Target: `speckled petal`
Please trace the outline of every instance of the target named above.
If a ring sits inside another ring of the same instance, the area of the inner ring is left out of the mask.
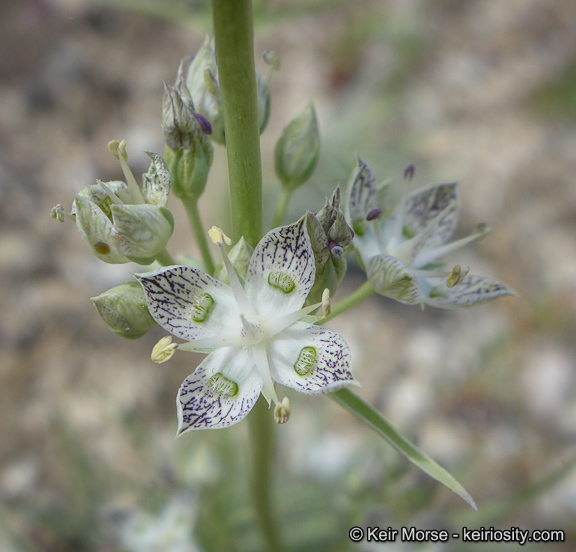
[[[357,383],[350,370],[351,357],[349,348],[345,341],[334,331],[321,327],[298,322],[276,336],[269,345],[269,362],[271,374],[274,380],[279,383],[303,393],[315,395],[335,391],[347,385]],[[313,360],[301,361],[304,348],[312,352]]]
[[[418,280],[404,264],[394,257],[384,254],[372,257],[367,264],[367,276],[375,291],[380,294],[396,300],[402,303],[412,305],[422,303],[420,287]]]
[[[200,270],[184,266],[172,266],[144,274],[135,275],[143,287],[150,313],[156,322],[172,334],[188,341],[230,334],[233,325],[240,322],[236,301],[229,287]],[[199,304],[202,300],[203,294],[208,294],[213,301],[203,321],[195,321],[194,318],[203,318],[198,313]]]
[[[347,219],[355,233],[357,238],[361,238],[365,233],[368,226],[366,217],[370,211],[379,207],[378,202],[378,188],[376,184],[375,174],[370,166],[357,156],[349,181],[347,199],[345,209],[345,214]]]
[[[404,213],[402,228],[404,237],[408,239],[421,233],[421,237],[415,251],[414,255],[420,250],[439,246],[447,241],[452,235],[457,225],[459,216],[459,207],[456,183],[448,184],[432,184],[415,191],[406,198],[406,204],[403,209],[396,208],[386,225],[395,226],[394,219],[400,211]]]
[[[510,295],[516,295],[516,292],[500,281],[495,279],[473,275],[468,275],[464,279],[462,283],[451,288],[446,286],[445,280],[437,278],[430,278],[426,279],[426,285],[430,287],[427,297],[424,298],[424,302],[429,305],[437,308],[446,309],[458,309],[478,306],[499,297]]]
[[[224,428],[235,424],[244,419],[256,402],[263,386],[257,372],[250,353],[246,350],[235,348],[222,348],[208,355],[193,373],[184,380],[177,397],[178,421],[178,436],[193,430],[213,429]],[[211,384],[211,379],[218,374],[238,387],[233,397],[229,394],[215,391],[215,386]]]
[[[294,224],[274,229],[263,237],[256,248],[250,261],[245,286],[245,292],[253,308],[265,319],[274,318],[299,310],[302,306],[314,282],[315,272],[314,258],[305,223],[305,216]]]
[[[105,262],[112,264],[120,264],[128,262],[128,260],[118,247],[121,245],[121,239],[117,234],[110,220],[99,206],[85,197],[77,195],[74,202],[72,211],[75,215],[76,222],[78,230],[83,240],[88,246],[94,255]]]
[[[151,164],[147,173],[143,174],[143,193],[146,203],[161,207],[165,207],[167,204],[171,183],[171,177],[169,169],[164,160],[160,155],[152,152],[145,152],[151,159]]]

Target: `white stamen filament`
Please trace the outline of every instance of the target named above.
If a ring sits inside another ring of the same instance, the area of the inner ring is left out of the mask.
[[[412,263],[414,267],[422,267],[435,260],[457,250],[471,242],[472,242],[485,236],[483,232],[479,232],[466,237],[435,248],[424,250],[418,253]]]

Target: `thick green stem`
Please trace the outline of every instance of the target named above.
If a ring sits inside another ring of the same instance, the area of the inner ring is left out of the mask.
[[[156,257],[156,261],[162,265],[163,266],[167,266],[174,265],[176,264],[173,258],[169,252],[165,249],[163,251],[159,253]]]
[[[263,234],[262,209],[262,184],[256,79],[253,46],[252,0],[212,0],[214,29],[220,93],[227,153],[234,242],[242,237],[255,248]],[[253,454],[250,478],[255,507],[268,552],[281,552],[282,548],[276,526],[271,495],[274,441],[272,413],[261,397],[248,417],[250,426],[251,450]]]
[[[319,324],[323,324],[339,315],[360,303],[369,297],[375,292],[369,281],[366,281],[365,283],[349,295],[331,307],[331,314],[319,322]]]
[[[275,228],[282,225],[288,209],[294,190],[286,187],[282,187],[281,192],[274,214],[271,227]]]
[[[252,461],[250,483],[255,508],[266,544],[266,549],[270,552],[282,552],[283,548],[281,544],[276,520],[274,515],[275,510],[272,506],[271,494],[272,486],[272,461],[274,454],[273,414],[262,395],[248,417],[250,432],[250,446],[252,453]]]
[[[204,263],[204,267],[207,273],[211,275],[214,275],[215,266],[211,254],[206,236],[207,234],[207,229],[203,226],[198,206],[198,199],[182,199],[187,214],[189,223],[199,248]]]
[[[257,94],[253,44],[253,35],[252,4],[251,0],[212,0],[215,41],[221,98],[224,120],[225,136],[227,152],[234,241],[243,236],[249,244],[255,247],[263,234],[262,213],[262,185]]]

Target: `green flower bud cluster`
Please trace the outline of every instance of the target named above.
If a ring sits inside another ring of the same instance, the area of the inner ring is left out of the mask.
[[[162,124],[167,146],[165,156],[173,176],[172,190],[176,196],[183,199],[190,198],[199,198],[204,191],[213,159],[213,146],[208,135],[212,133],[212,128],[209,122],[201,115],[196,113],[193,101],[184,79],[184,64],[180,63],[175,86],[165,85],[162,116]]]

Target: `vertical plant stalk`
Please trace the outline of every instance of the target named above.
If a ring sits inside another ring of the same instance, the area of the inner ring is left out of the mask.
[[[228,164],[234,242],[243,237],[252,247],[256,246],[263,234],[262,203],[262,183],[257,95],[253,43],[253,17],[251,0],[212,0],[212,6],[215,42]],[[267,550],[273,552],[282,552],[271,496],[273,457],[273,417],[264,400],[260,398],[249,416],[252,459],[250,483],[256,512],[261,526]]]
[[[215,41],[221,100],[224,116],[224,126],[228,163],[234,242],[243,236],[248,243],[255,247],[263,234],[262,213],[262,183],[256,79],[253,46],[253,17],[251,0],[212,0]]]

